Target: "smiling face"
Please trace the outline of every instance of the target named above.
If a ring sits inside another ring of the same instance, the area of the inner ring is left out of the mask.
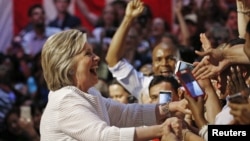
[[[161,43],[154,48],[152,57],[153,71],[155,75],[160,75],[167,76],[171,74],[173,74],[174,70],[175,70],[175,66],[176,62],[175,53],[174,49],[169,46],[168,45],[164,43]]]
[[[100,59],[99,57],[94,54],[92,49],[90,45],[87,43],[86,43],[83,50],[80,54],[76,55],[74,59],[74,68],[73,72],[74,76],[74,84],[81,90],[85,92],[87,92],[88,89],[93,86],[98,82],[98,77],[97,73],[98,63]]]

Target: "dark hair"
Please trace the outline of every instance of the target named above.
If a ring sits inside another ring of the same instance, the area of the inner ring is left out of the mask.
[[[44,10],[42,5],[40,4],[35,4],[31,6],[28,10],[28,16],[31,17],[33,13],[34,9],[38,8],[42,9],[42,10],[44,14]]]
[[[127,93],[131,95],[129,91],[116,79],[113,79],[109,84],[109,86],[112,85],[116,84],[121,86]]]
[[[112,85],[116,84],[119,85],[129,94],[128,99],[128,103],[137,103],[138,99],[137,101],[137,98],[132,95],[131,94],[126,88],[122,85],[121,84],[117,79],[113,79],[109,84],[109,86]]]
[[[177,92],[178,88],[182,85],[180,85],[175,77],[171,75],[169,76],[155,75],[151,81],[148,88],[149,89],[155,85],[156,85],[162,82],[167,82],[171,84],[175,91],[176,90]]]
[[[123,7],[125,9],[126,9],[127,3],[125,0],[116,0],[114,1],[110,4],[114,6],[115,5],[119,5]]]
[[[169,32],[165,32],[162,37],[163,39],[164,37],[167,38],[171,39],[171,40],[175,46],[179,45],[178,39],[172,34]]]
[[[250,33],[250,22],[249,20],[246,28],[246,31],[249,35]]]

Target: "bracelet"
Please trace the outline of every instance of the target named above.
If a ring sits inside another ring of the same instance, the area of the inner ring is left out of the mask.
[[[199,135],[206,141],[208,140],[208,125],[203,125],[199,132]]]

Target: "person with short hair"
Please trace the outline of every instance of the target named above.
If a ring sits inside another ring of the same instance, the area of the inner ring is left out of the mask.
[[[49,22],[49,26],[52,27],[56,27],[61,29],[62,30],[76,28],[80,29],[81,27],[81,20],[77,17],[73,15],[68,12],[68,8],[71,2],[71,0],[53,0],[57,11],[57,14],[56,18]]]

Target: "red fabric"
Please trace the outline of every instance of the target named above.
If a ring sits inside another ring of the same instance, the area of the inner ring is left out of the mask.
[[[102,11],[104,8],[106,3],[105,0],[83,0],[86,4],[90,11],[96,14],[97,15],[101,15]],[[75,6],[75,15],[81,19],[82,23],[83,26],[91,31],[93,30],[94,26],[89,22],[88,21],[81,13],[78,7],[79,6]]]
[[[172,1],[170,0],[143,0],[143,2],[149,6],[153,14],[153,17],[159,17],[163,18],[169,25],[171,29],[172,21]]]
[[[13,7],[14,11],[13,15],[14,14],[13,18],[14,26],[14,35],[18,34],[27,24],[29,20],[28,15],[27,15],[29,7],[35,4],[42,4],[42,1],[44,0],[13,0]]]
[[[154,139],[151,141],[160,141],[160,139],[158,138]]]
[[[142,0],[143,2],[149,6],[152,11],[154,17],[159,17],[163,18],[169,25],[171,29],[172,21],[172,1],[170,0]],[[104,7],[105,7],[105,0],[84,0],[86,4],[89,8],[89,10],[96,14],[100,16]],[[77,16],[81,18],[82,22],[82,25],[87,28],[91,30],[90,31],[93,29],[93,25],[87,21],[85,17],[82,15],[77,6],[76,7],[75,12]]]
[[[29,7],[33,5],[34,4],[43,4],[43,0],[13,0],[13,4],[14,14],[13,18],[14,22],[14,33],[15,35],[20,32],[20,30],[24,28],[27,24],[29,20],[27,14]],[[172,1],[170,0],[143,0],[144,3],[148,5],[151,9],[154,17],[162,17],[170,26],[172,22]],[[84,0],[89,9],[89,10],[98,15],[101,15],[102,11],[105,6],[106,2],[106,0]],[[75,15],[79,17],[81,19],[82,23],[83,26],[91,30],[94,28],[92,24],[88,22],[84,16],[82,15],[77,6],[75,6]]]

